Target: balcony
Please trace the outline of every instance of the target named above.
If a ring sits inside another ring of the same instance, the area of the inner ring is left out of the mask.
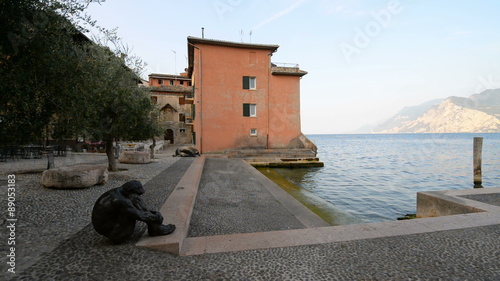
[[[281,63],[273,62],[275,63],[271,63],[271,73],[274,75],[283,75],[302,76],[307,74],[307,72],[306,71],[300,70],[299,65],[295,63]]]
[[[283,68],[294,68],[299,69],[299,64],[295,63],[287,63],[277,62],[273,62],[271,63],[272,67]]]

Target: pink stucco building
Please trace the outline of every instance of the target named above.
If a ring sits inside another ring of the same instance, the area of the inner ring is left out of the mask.
[[[196,147],[203,153],[217,153],[233,149],[310,149],[315,154],[316,146],[301,133],[300,110],[300,80],[307,72],[299,69],[298,65],[287,65],[271,63],[272,54],[277,51],[279,45],[256,44],[232,42],[192,37],[188,37],[188,75],[191,79],[194,92],[194,138]]]

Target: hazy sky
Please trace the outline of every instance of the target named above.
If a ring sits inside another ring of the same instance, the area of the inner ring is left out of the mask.
[[[92,3],[87,11],[101,26],[108,28],[118,27],[118,33],[137,55],[148,63],[145,76],[150,73],[180,73],[187,65],[187,36],[201,37],[201,28],[205,27],[205,38],[281,45],[272,58],[272,62],[298,63],[300,68],[309,72],[301,81],[301,108],[302,130],[305,134],[344,133],[356,129],[368,123],[377,123],[393,115],[405,106],[417,105],[433,99],[451,96],[468,96],[488,88],[500,88],[500,1],[494,0],[467,1],[463,0],[400,0],[388,1],[370,0],[207,0],[203,1],[143,0],[108,0],[100,5]]]

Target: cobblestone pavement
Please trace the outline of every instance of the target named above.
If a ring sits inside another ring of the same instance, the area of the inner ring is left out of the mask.
[[[500,225],[391,237],[306,246],[182,257],[134,246],[145,229],[145,224],[139,224],[131,240],[121,245],[111,245],[106,239],[95,232],[90,223],[90,209],[96,198],[106,190],[119,185],[129,178],[119,178],[111,186],[90,188],[69,194],[56,190],[43,189],[32,182],[27,186],[28,181],[20,176],[19,187],[24,186],[27,190],[19,195],[20,212],[19,216],[26,220],[19,228],[19,251],[19,261],[16,274],[6,273],[5,262],[2,262],[2,274],[13,280],[409,280],[441,279],[446,280],[500,280],[500,254]],[[147,204],[158,209],[193,160],[186,158],[171,158],[160,164],[139,165],[147,168],[142,172],[153,174],[156,168],[157,175],[145,184],[146,193],[142,196]],[[5,246],[2,242],[2,256],[5,257]],[[229,200],[230,194],[224,194]],[[207,183],[206,177],[202,185]],[[129,171],[137,168],[132,166]],[[31,257],[29,261],[22,261]]]
[[[117,187],[130,180],[136,179],[142,182],[143,184],[180,159],[172,158],[171,148],[164,154],[158,154],[154,161],[146,165],[118,164],[119,172],[110,172],[108,181],[104,184],[85,189],[69,189],[65,190],[44,188],[41,184],[41,173],[47,165],[47,159],[22,159],[14,161],[10,160],[0,163],[0,205],[7,207],[7,175],[12,174],[16,175],[16,216],[18,220],[16,224],[16,267],[19,273],[42,257],[44,253],[51,251],[64,240],[70,237],[90,223],[90,216],[94,203],[101,194],[110,189]],[[100,164],[107,165],[107,157],[102,154],[87,154],[71,153],[66,157],[56,157],[56,167],[85,163]],[[6,237],[7,233],[5,215],[2,219],[2,237]],[[6,242],[0,244],[1,253],[7,253],[9,246]],[[7,271],[7,266],[5,262],[1,262],[2,273]]]
[[[96,235],[90,225],[63,242],[53,251],[47,254],[29,269],[17,276],[14,280],[410,280],[440,279],[447,280],[498,280],[500,273],[498,258],[500,226],[494,226],[403,236],[308,246],[182,257],[177,257],[167,253],[137,248],[132,242],[115,247]]]

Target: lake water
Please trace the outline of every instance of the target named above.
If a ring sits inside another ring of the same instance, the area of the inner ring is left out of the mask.
[[[318,156],[326,165],[322,168],[276,169],[276,171],[295,184],[310,191],[334,205],[334,207],[352,218],[348,223],[378,222],[394,220],[408,213],[416,213],[416,192],[423,191],[462,189],[473,189],[473,137],[483,137],[483,154],[482,165],[483,187],[500,187],[500,132],[491,134],[392,134],[334,135],[311,135],[307,136],[318,146]]]

